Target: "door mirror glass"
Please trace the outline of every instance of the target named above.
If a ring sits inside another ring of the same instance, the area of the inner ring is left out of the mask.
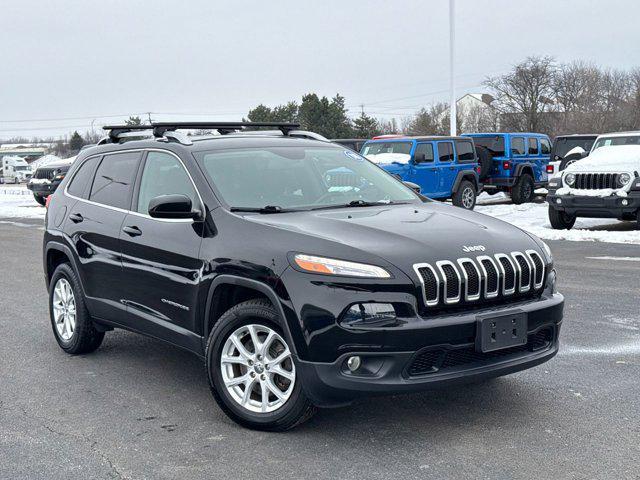
[[[181,194],[172,194],[170,195],[161,195],[153,198],[149,203],[148,212],[151,217],[165,219],[196,219],[201,213],[192,209],[192,201],[188,196]]]

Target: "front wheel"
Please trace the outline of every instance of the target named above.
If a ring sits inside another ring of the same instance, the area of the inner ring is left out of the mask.
[[[473,210],[475,206],[476,202],[476,191],[475,187],[471,182],[467,180],[463,180],[457,190],[452,197],[452,201],[453,205],[469,210]]]
[[[34,193],[33,195],[35,200],[39,205],[44,206],[45,206],[46,202],[46,198]]]
[[[548,217],[549,216],[550,223],[553,229],[563,229],[570,230],[574,226],[576,219],[576,215],[570,215],[565,212],[560,211],[556,209],[549,205]]]
[[[206,352],[206,364],[211,391],[219,406],[232,420],[247,428],[269,431],[282,431],[290,429],[310,418],[316,410],[303,392],[290,345],[285,338],[278,314],[267,300],[250,300],[235,306],[221,316],[214,326],[209,336]]]

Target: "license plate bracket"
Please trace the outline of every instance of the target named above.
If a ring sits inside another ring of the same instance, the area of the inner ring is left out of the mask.
[[[515,312],[507,314],[478,317],[477,320],[476,345],[476,351],[484,353],[524,345],[527,343],[527,314],[523,312]]]

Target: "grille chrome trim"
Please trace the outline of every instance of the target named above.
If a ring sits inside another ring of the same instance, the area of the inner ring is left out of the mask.
[[[515,252],[511,252],[511,256],[513,257],[515,265],[517,266],[518,272],[518,291],[521,293],[525,293],[530,290],[532,281],[531,276],[533,270],[529,259],[521,252],[513,251]],[[528,266],[529,272],[529,280],[528,284],[524,285],[523,282],[523,273],[520,265],[517,258],[522,258]]]
[[[460,273],[453,262],[448,260],[442,260],[435,263],[440,273],[443,284],[443,291],[444,303],[448,305],[455,304],[459,302],[461,298],[461,278]],[[458,279],[457,288],[457,295],[454,297],[449,297],[447,292],[448,286],[447,277],[443,267],[448,265],[452,267]]]
[[[474,261],[470,258],[465,257],[457,260],[457,262],[460,266],[460,269],[464,278],[465,286],[465,290],[464,295],[465,301],[474,301],[479,300],[481,295],[482,289],[482,276],[480,271]],[[469,295],[469,278],[466,271],[464,267],[465,264],[471,264],[475,270],[478,276],[478,285],[477,294]]]
[[[545,273],[546,268],[545,263],[541,255],[537,251],[533,250],[527,250],[525,252],[531,261],[533,269],[533,277],[532,281],[535,290],[541,289],[544,284],[545,280]],[[540,276],[540,282],[536,282],[537,276],[537,269],[535,261],[534,256],[538,258],[542,266],[542,273]]]
[[[421,263],[417,264],[414,264],[413,267],[418,277],[422,287],[422,295],[425,305],[429,306],[433,306],[438,305],[440,298],[440,280],[437,272],[434,267],[430,264],[426,263]],[[428,300],[427,297],[426,286],[422,275],[419,269],[425,269],[425,268],[430,270],[434,276],[436,280],[436,298],[433,300]]]
[[[485,298],[488,299],[494,298],[498,296],[500,289],[500,279],[499,270],[494,259],[487,255],[481,255],[476,258],[483,273],[483,277],[485,280],[485,289],[484,287]],[[496,273],[496,289],[493,291],[489,291],[488,273],[482,261],[487,260],[492,264],[494,269]]]
[[[517,277],[516,272],[519,271],[519,265],[517,271],[513,262],[509,256],[503,253],[499,253],[494,255],[497,261],[497,264],[502,274],[502,294],[506,296],[514,294],[516,290],[517,281]],[[500,258],[505,258],[510,264],[514,274],[513,287],[509,289],[506,288],[506,272]]]

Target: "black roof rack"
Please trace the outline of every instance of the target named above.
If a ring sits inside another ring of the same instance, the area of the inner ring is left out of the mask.
[[[125,133],[144,130],[152,130],[155,137],[163,137],[165,132],[180,129],[199,129],[216,130],[221,134],[226,134],[247,129],[268,127],[278,129],[286,136],[290,131],[299,129],[300,125],[296,123],[272,122],[153,122],[147,125],[116,125],[104,126],[103,129],[109,131],[109,136],[113,141],[117,141],[119,135]]]

